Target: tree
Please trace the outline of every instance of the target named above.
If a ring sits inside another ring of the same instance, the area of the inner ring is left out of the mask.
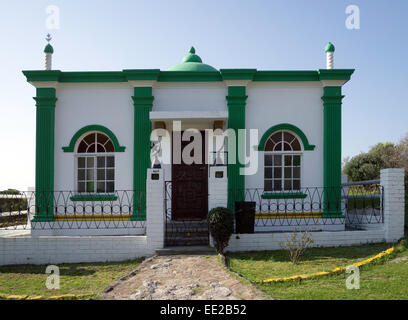
[[[389,143],[379,143],[374,146],[366,153],[362,153],[345,162],[343,172],[347,174],[351,181],[356,181],[378,179],[380,175],[380,169],[398,167],[401,161],[400,158],[399,148],[393,144],[388,142]],[[407,155],[408,153],[408,143],[407,145]]]

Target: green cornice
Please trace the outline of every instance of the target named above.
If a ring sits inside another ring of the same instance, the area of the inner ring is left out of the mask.
[[[295,70],[287,71],[281,71],[278,70],[274,71],[257,71],[254,77],[254,81],[320,81],[318,71],[309,71],[305,70],[299,71]]]
[[[220,72],[216,71],[161,71],[159,77],[158,81],[161,82],[207,82],[222,81],[221,77]]]
[[[26,77],[28,82],[39,81],[59,81],[60,76],[62,72],[59,70],[34,70],[30,71],[22,71],[23,73]]]
[[[256,75],[257,70],[255,69],[220,69],[220,72],[223,80],[253,80],[255,73]]]
[[[268,139],[274,132],[282,130],[286,130],[291,131],[297,135],[301,140],[304,148],[304,150],[310,150],[310,151],[315,149],[315,145],[311,145],[308,140],[306,136],[301,129],[294,125],[286,123],[282,123],[271,127],[264,133],[257,148],[258,151],[264,151],[265,149],[265,145]]]
[[[130,81],[135,80],[158,80],[158,78],[160,73],[160,69],[126,69],[122,71],[125,76],[126,80]]]
[[[126,82],[127,80],[123,72],[119,71],[92,71],[88,72],[84,71],[85,72],[62,72],[58,81],[63,83],[70,82],[74,83],[81,82]]]
[[[351,76],[354,72],[356,70],[352,69],[319,69],[318,72],[319,76],[319,80],[350,80]]]
[[[88,125],[78,130],[73,136],[70,141],[69,145],[62,148],[64,152],[74,152],[75,145],[78,139],[84,134],[88,132],[95,131],[99,131],[105,133],[111,140],[114,146],[114,151],[117,152],[123,152],[125,151],[125,147],[120,145],[118,140],[114,133],[109,129],[103,126],[99,125]]]
[[[158,69],[129,69],[121,71],[92,71],[70,72],[63,72],[59,70],[40,70],[22,71],[26,77],[28,82],[43,81],[57,81],[63,83],[98,82],[125,82],[135,80],[155,80],[161,82],[219,82],[229,80],[277,81],[310,81],[333,80],[349,80],[355,69],[322,69],[310,71],[306,70],[298,71],[294,70],[284,71],[267,71],[252,69],[222,69],[219,71],[161,71]]]

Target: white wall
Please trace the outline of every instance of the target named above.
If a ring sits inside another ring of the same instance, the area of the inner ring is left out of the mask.
[[[227,103],[226,99],[227,93],[227,88],[223,82],[207,82],[187,83],[182,82],[178,83],[156,83],[153,89],[153,94],[154,98],[152,111],[168,111],[172,112],[183,111],[191,111],[195,112],[206,111],[227,111]],[[201,120],[194,119],[190,120],[182,120],[181,129],[184,130],[191,128],[195,128],[199,130],[209,129],[213,129],[213,120],[209,119]],[[164,165],[166,182],[171,180],[171,165]],[[169,132],[172,130],[172,119],[166,121],[166,127]]]
[[[154,101],[153,104],[153,111],[227,111],[227,106],[226,98],[227,92],[227,88],[223,82],[211,82],[185,83],[179,82],[181,83],[157,83],[153,88]]]
[[[385,233],[383,229],[377,230],[345,231],[334,231],[312,232],[310,234],[314,242],[310,247],[328,247],[347,246],[374,243],[380,243],[385,241]],[[226,252],[251,251],[278,250],[281,249],[280,243],[285,243],[294,234],[289,232],[278,232],[276,233],[265,233],[243,234],[233,234],[230,239]],[[299,234],[298,238],[302,236]]]
[[[86,236],[54,237],[50,236],[46,237],[14,237],[0,237],[0,265],[25,264],[50,264],[69,263],[92,262],[119,261],[134,259],[140,257],[150,255],[154,252],[147,250],[147,236]]]
[[[77,84],[59,84],[57,88],[57,99],[55,114],[55,163],[54,190],[75,190],[75,169],[74,153],[64,153],[62,147],[68,145],[73,135],[84,126],[95,124],[102,125],[108,128],[116,135],[120,144],[126,147],[125,152],[119,152],[115,154],[115,190],[133,190],[133,122],[134,108],[132,100],[133,88],[126,83],[122,84],[111,83],[107,84],[89,83],[79,83]]]
[[[316,146],[313,151],[305,151],[302,158],[301,179],[301,187],[319,187],[323,186],[323,106],[321,98],[323,94],[323,90],[320,83],[283,83],[261,82],[252,82],[247,86],[246,128],[258,129],[259,141],[266,130],[275,125],[282,123],[288,123],[296,126],[303,131],[310,143]],[[258,156],[258,172],[254,175],[246,176],[246,188],[263,188],[264,164],[263,151]],[[247,149],[252,146],[248,144]]]

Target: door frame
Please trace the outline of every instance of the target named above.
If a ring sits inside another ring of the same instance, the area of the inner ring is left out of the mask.
[[[203,142],[202,146],[203,152],[203,159],[202,157],[203,162],[202,166],[204,166],[205,175],[206,179],[203,180],[204,186],[204,193],[202,196],[206,198],[205,204],[205,208],[203,208],[203,213],[205,210],[205,214],[203,219],[198,219],[193,217],[186,219],[185,218],[179,219],[174,219],[174,215],[175,203],[176,198],[174,193],[175,187],[175,182],[177,182],[173,179],[174,173],[174,168],[175,164],[173,164],[173,132],[171,138],[172,143],[171,144],[171,189],[171,220],[180,221],[184,220],[184,221],[188,220],[193,221],[199,221],[204,220],[208,212],[209,204],[208,181],[209,183],[209,166],[206,162],[208,157],[208,148],[206,145],[207,140],[206,138],[206,134],[205,130],[199,130],[203,138]],[[184,129],[181,133],[181,138],[185,131]],[[186,166],[190,166],[185,164],[184,164]],[[181,151],[182,153],[183,146]]]

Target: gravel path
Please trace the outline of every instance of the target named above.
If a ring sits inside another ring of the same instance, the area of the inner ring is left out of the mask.
[[[102,299],[110,299],[153,300],[236,300],[240,299],[251,300],[268,299],[266,295],[255,287],[249,284],[245,285],[232,275],[224,270],[217,261],[217,256],[200,256],[179,255],[177,256],[155,256],[144,260],[134,273],[124,279],[121,279],[112,285],[113,289],[103,295]]]

